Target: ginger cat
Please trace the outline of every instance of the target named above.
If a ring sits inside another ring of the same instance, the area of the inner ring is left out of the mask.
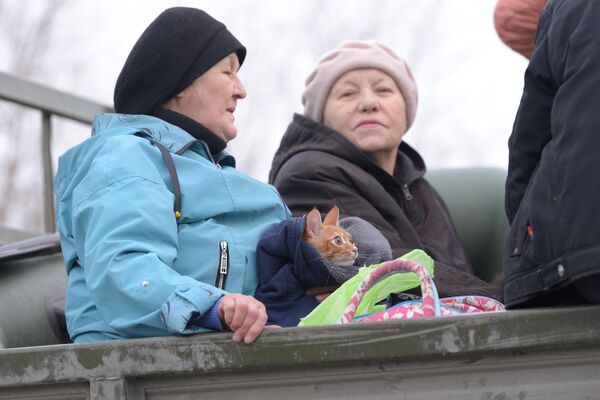
[[[332,276],[338,283],[342,283],[357,273],[357,268],[352,267],[358,255],[358,250],[354,243],[350,234],[339,225],[339,209],[335,205],[328,213],[322,222],[320,212],[315,208],[306,215],[304,232],[302,239],[316,248],[318,252],[324,260],[328,270]]]

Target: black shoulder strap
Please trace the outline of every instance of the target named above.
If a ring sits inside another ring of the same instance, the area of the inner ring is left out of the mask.
[[[173,158],[171,154],[167,148],[162,144],[154,139],[140,132],[135,135],[144,138],[148,140],[156,146],[160,151],[162,155],[168,170],[170,176],[175,200],[174,201],[174,213],[177,221],[181,215],[181,193],[179,181]]]

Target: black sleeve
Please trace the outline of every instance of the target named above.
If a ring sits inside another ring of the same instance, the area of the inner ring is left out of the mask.
[[[523,197],[527,186],[541,156],[542,151],[551,138],[550,123],[550,115],[554,98],[555,86],[548,67],[546,55],[546,44],[538,44],[537,49],[525,73],[523,94],[513,127],[513,131],[509,139],[509,163],[506,186],[506,212],[510,223],[511,223]],[[543,15],[540,19],[540,30],[542,26],[544,19]]]
[[[507,215],[511,221],[519,207],[536,167],[546,158],[546,165],[553,166],[554,174],[541,190],[551,191],[548,186],[555,186],[555,201],[561,201],[560,195],[600,199],[600,189],[594,184],[597,180],[597,150],[600,146],[600,136],[597,131],[600,124],[600,34],[600,2],[584,0],[553,0],[541,15],[538,29],[536,46],[525,75],[525,87],[509,143],[510,152],[506,196]],[[587,181],[586,194],[579,192]]]

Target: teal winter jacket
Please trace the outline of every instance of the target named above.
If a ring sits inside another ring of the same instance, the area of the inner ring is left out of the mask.
[[[289,217],[289,212],[274,187],[258,181],[236,170],[234,159],[224,151],[211,156],[205,143],[195,139],[187,132],[158,118],[143,115],[102,114],[94,119],[92,137],[60,156],[55,185],[57,222],[68,276],[66,307],[67,328],[74,342],[195,333],[208,330],[192,323],[209,310],[225,292],[253,295],[257,285],[256,245],[266,228]],[[178,196],[181,203],[179,219],[175,217],[174,206]],[[180,190],[172,177],[174,169]],[[173,168],[167,168],[169,160],[173,160]]]

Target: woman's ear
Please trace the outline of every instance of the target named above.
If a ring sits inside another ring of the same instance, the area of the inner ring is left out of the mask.
[[[320,212],[315,208],[309,212],[306,216],[305,220],[305,224],[304,237],[307,238],[313,237],[318,234],[321,228],[322,222]]]
[[[323,223],[327,225],[336,225],[337,227],[339,220],[339,211],[338,207],[334,205],[332,209],[329,211],[324,220]]]

